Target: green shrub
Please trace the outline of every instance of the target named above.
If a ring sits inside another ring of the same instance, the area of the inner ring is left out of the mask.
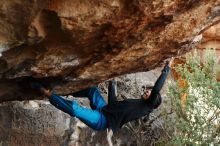
[[[211,146],[220,145],[220,83],[216,79],[217,73],[220,68],[217,63],[216,55],[214,50],[209,50],[207,49],[204,57],[204,61],[202,62],[196,51],[187,55],[186,58],[186,63],[175,68],[179,74],[181,78],[186,82],[186,86],[182,87],[176,82],[172,82],[169,87],[168,97],[171,97],[172,108],[174,112],[174,119],[172,124],[173,126],[173,135],[171,140],[170,145],[181,146],[185,145],[188,146],[206,146],[210,145]],[[181,97],[185,92],[186,96],[187,94],[184,106],[181,101]]]

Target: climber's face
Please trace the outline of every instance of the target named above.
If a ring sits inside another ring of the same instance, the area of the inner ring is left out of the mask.
[[[142,94],[142,98],[145,100],[149,99],[151,93],[151,89],[146,89],[144,92],[144,94]]]

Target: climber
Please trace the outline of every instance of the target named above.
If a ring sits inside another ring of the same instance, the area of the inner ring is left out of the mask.
[[[46,89],[38,83],[33,83],[31,88],[37,89],[45,96],[49,97],[49,102],[57,108],[70,115],[79,119],[88,126],[93,129],[98,130],[104,130],[109,127],[114,132],[121,128],[124,124],[128,122],[139,118],[143,116],[148,115],[161,104],[161,98],[160,91],[167,77],[170,67],[172,60],[168,61],[164,67],[160,76],[157,80],[155,84],[152,89],[146,89],[144,93],[141,97],[141,99],[128,99],[121,101],[116,101],[115,88],[115,81],[109,81],[108,90],[108,105],[96,87],[92,87],[70,94],[75,97],[87,97],[90,102],[91,109],[80,106],[75,100],[71,101],[60,96]]]

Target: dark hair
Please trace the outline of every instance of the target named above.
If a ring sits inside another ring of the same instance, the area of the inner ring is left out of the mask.
[[[154,109],[158,108],[162,101],[162,99],[160,93],[158,93],[154,100],[153,105],[155,106],[153,107]]]
[[[149,102],[149,104],[153,105],[154,110],[155,109],[158,108],[162,101],[161,95],[162,94],[158,93],[157,92],[156,97],[149,99],[151,100],[147,99],[147,102]],[[142,91],[144,92],[146,90],[152,90],[153,88],[153,86],[149,86],[145,85],[147,86],[142,86]],[[141,95],[142,100],[143,99],[143,95]]]
[[[142,86],[142,90],[148,90],[153,89],[153,86],[149,86],[145,85],[147,86]]]
[[[143,84],[141,91],[141,98],[143,99],[144,94],[146,90],[152,90],[153,88],[153,86],[144,86]]]

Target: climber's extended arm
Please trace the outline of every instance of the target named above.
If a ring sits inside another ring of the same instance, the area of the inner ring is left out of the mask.
[[[167,62],[162,71],[161,71],[162,73],[161,74],[155,83],[152,89],[150,97],[151,98],[157,97],[156,96],[160,91],[162,88],[164,84],[170,69],[170,64],[172,63],[168,62]]]
[[[155,83],[153,89],[152,87],[152,92],[156,92],[159,93],[162,88],[164,84],[170,69],[171,68],[167,65],[165,65],[165,67],[163,69],[161,74]]]

